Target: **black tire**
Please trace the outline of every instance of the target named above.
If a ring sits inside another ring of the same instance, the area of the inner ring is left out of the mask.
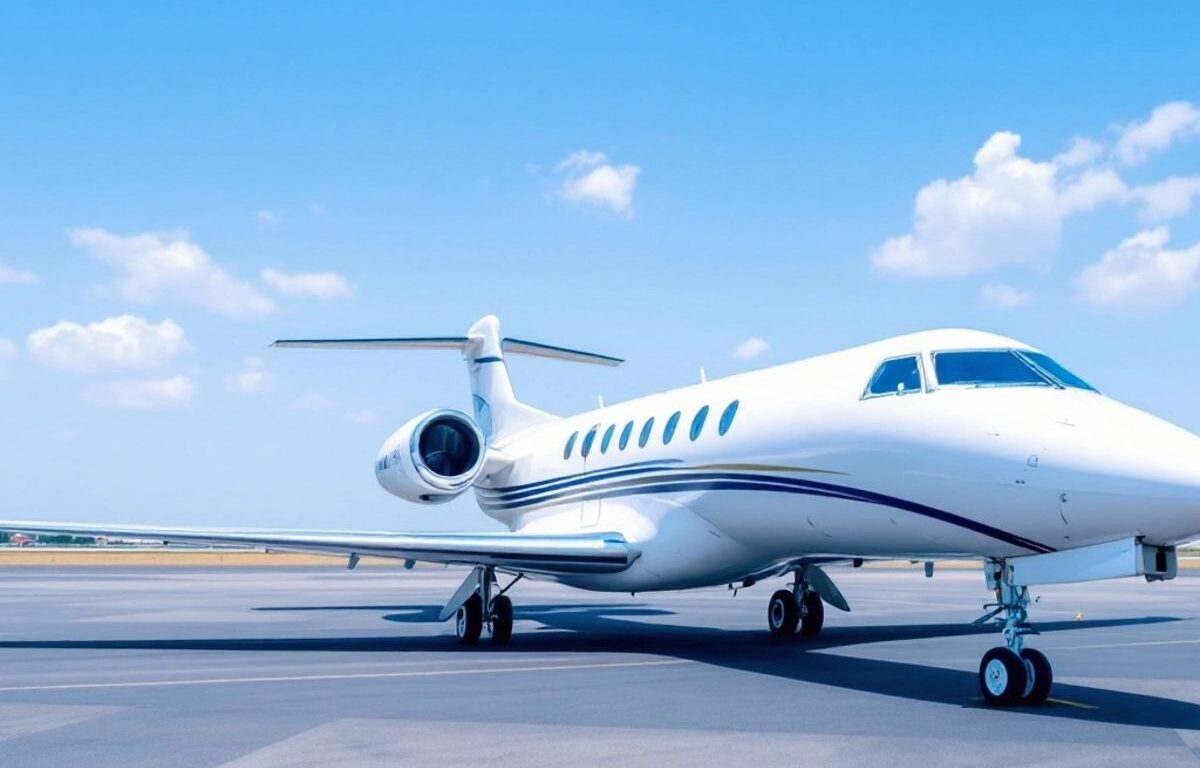
[[[482,601],[477,592],[471,596],[457,611],[455,619],[456,634],[461,645],[475,645],[481,636],[483,623]]]
[[[772,595],[768,609],[768,624],[771,634],[778,639],[793,636],[800,620],[799,611],[792,593],[787,590],[778,590]]]
[[[506,595],[500,595],[493,600],[492,632],[491,641],[497,645],[505,645],[511,640],[513,628],[513,606],[511,601]]]
[[[1044,703],[1048,697],[1053,683],[1053,675],[1051,666],[1046,656],[1038,650],[1030,648],[1025,648],[1019,653],[1025,664],[1027,674],[1030,678],[1025,685],[1026,692],[1023,698],[1023,704],[1038,705]]]
[[[1028,678],[1024,661],[1018,654],[1006,647],[996,647],[988,651],[981,660],[979,671],[979,684],[985,702],[994,706],[1013,706],[1022,702],[1026,689]]]
[[[822,598],[816,593],[808,590],[803,597],[803,609],[800,624],[800,636],[809,638],[818,636],[822,630],[824,618],[824,608]]]

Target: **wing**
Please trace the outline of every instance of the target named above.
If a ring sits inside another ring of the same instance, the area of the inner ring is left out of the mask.
[[[242,545],[269,549],[327,554],[366,555],[438,563],[493,566],[507,570],[543,574],[609,573],[624,570],[639,556],[640,552],[617,533],[554,535],[531,535],[515,533],[407,533],[305,530],[167,527],[121,524],[64,523],[37,521],[0,521],[0,530],[37,534],[132,538],[177,543]]]

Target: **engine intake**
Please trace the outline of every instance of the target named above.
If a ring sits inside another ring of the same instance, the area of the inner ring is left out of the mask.
[[[467,415],[455,410],[444,409],[427,412],[411,420],[394,433],[384,444],[376,464],[376,475],[379,482],[388,492],[410,501],[425,503],[441,503],[452,499],[470,486],[482,470],[486,452],[485,439],[478,425]]]

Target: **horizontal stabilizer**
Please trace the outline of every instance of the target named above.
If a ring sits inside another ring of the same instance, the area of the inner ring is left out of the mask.
[[[296,339],[284,339],[275,341],[272,346],[282,348],[377,350],[408,350],[453,349],[468,354],[474,341],[467,337],[395,337],[391,338]],[[506,353],[609,366],[616,366],[623,362],[622,358],[507,337],[501,340],[501,349]]]
[[[271,346],[281,348],[338,349],[381,350],[437,349],[450,349],[465,350],[471,341],[465,337],[401,337],[397,338],[354,338],[332,339],[288,339],[275,341]]]

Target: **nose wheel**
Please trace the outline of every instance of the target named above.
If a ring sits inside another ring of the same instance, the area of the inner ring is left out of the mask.
[[[1027,587],[1006,584],[1002,579],[1003,567],[999,562],[989,562],[988,581],[996,590],[998,602],[989,607],[993,609],[974,623],[978,625],[993,619],[1001,626],[1006,645],[990,649],[982,658],[979,669],[979,684],[985,703],[996,706],[1036,705],[1046,702],[1053,683],[1053,672],[1049,661],[1045,655],[1035,649],[1024,647],[1024,636],[1037,633],[1027,622],[1027,611],[1029,600]]]

